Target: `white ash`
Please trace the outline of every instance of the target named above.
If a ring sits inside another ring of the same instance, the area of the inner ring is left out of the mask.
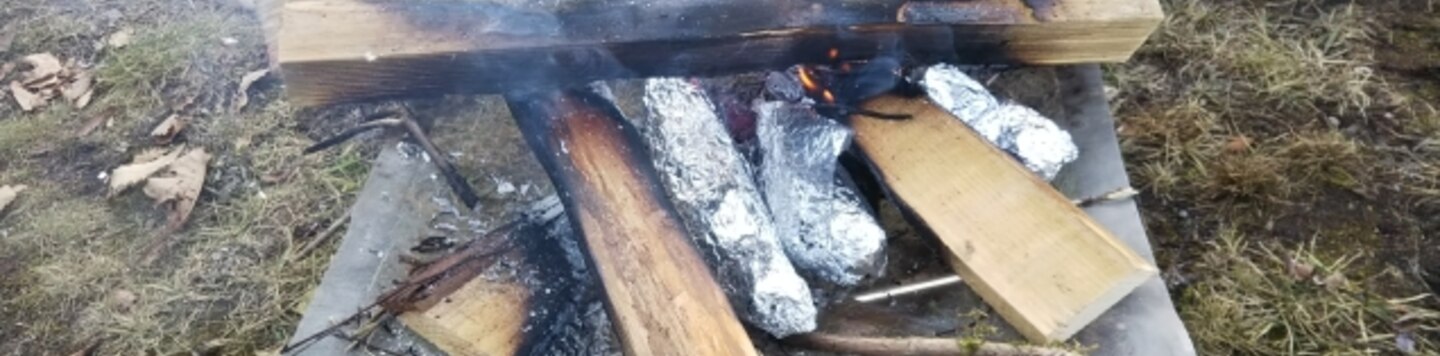
[[[943,108],[975,130],[990,142],[1017,159],[1028,169],[1047,180],[1053,180],[1063,166],[1078,158],[1078,150],[1068,133],[1036,111],[1016,103],[997,100],[984,86],[967,75],[960,68],[946,64],[939,64],[924,69],[921,82],[931,101]]]
[[[852,133],[848,128],[818,115],[806,104],[761,101],[756,103],[758,139],[762,151],[761,178],[762,188],[786,252],[797,268],[809,276],[842,286],[853,286],[866,276],[879,274],[884,266],[885,233],[864,206],[862,201],[852,188],[839,182],[836,175],[837,157],[849,145]]]
[[[700,87],[683,79],[663,78],[646,80],[644,99],[646,115],[637,119],[637,125],[652,150],[652,158],[670,197],[686,226],[691,238],[703,253],[731,301],[743,319],[777,337],[812,331],[816,326],[817,311],[807,285],[791,264],[780,244],[771,218],[753,179],[749,165],[735,147],[714,106]]]

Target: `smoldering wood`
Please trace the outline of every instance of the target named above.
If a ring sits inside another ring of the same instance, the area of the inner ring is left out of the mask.
[[[567,7],[542,9],[532,4],[502,5],[488,2],[368,0],[270,0],[284,3],[269,8],[266,27],[293,104],[314,105],[389,97],[461,92],[496,93],[524,87],[541,88],[575,86],[601,79],[640,77],[714,75],[767,69],[775,70],[799,63],[826,63],[888,55],[919,63],[941,62],[1050,64],[1126,60],[1164,18],[1157,0],[1053,0],[1054,5],[1033,8],[1018,0],[980,0],[960,2],[914,2],[899,0],[842,1],[832,0],[774,1],[747,0],[647,1],[621,3],[602,1]]]
[[[508,95],[507,102],[524,138],[545,168],[562,199],[567,215],[581,238],[582,249],[605,291],[604,295],[623,349],[629,354],[752,355],[756,353],[720,287],[694,247],[689,244],[687,234],[665,195],[640,137],[612,102],[588,90],[569,90]]]

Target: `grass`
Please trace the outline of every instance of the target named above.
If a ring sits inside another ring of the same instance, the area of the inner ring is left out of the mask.
[[[264,65],[258,23],[246,12],[226,2],[142,0],[73,4],[62,2],[3,5],[20,29],[15,46],[0,58],[7,61],[32,52],[48,52],[93,63],[99,86],[95,102],[83,110],[57,104],[31,113],[19,113],[10,105],[0,105],[0,184],[25,184],[31,187],[0,220],[0,270],[8,273],[0,282],[0,330],[0,354],[67,354],[103,339],[101,354],[252,353],[277,349],[299,317],[298,306],[323,272],[327,259],[323,251],[300,258],[295,250],[345,211],[369,168],[362,150],[350,148],[303,157],[298,152],[312,142],[303,125],[309,117],[262,93],[243,112],[229,110],[239,75]],[[127,161],[131,155],[153,144],[147,130],[171,111],[181,111],[194,117],[181,141],[213,153],[203,194],[188,223],[175,237],[177,243],[152,265],[143,267],[137,260],[160,235],[165,213],[136,190],[109,199],[96,175]],[[122,26],[136,28],[133,43],[123,48],[94,49],[90,44]],[[96,114],[106,116],[115,123],[86,137],[74,137],[74,131]],[[125,18],[113,24],[102,15],[107,9],[117,9]],[[224,46],[221,37],[235,37],[239,44]]]
[[[1112,101],[1130,171],[1145,193],[1143,212],[1180,312],[1202,354],[1349,354],[1398,352],[1396,334],[1413,337],[1420,351],[1434,354],[1437,324],[1432,315],[1438,300],[1427,293],[1440,287],[1440,262],[1434,259],[1440,226],[1429,222],[1440,210],[1436,193],[1440,155],[1432,143],[1440,141],[1435,106],[1440,82],[1396,69],[1394,58],[1436,58],[1435,62],[1409,63],[1418,68],[1440,68],[1440,47],[1395,42],[1421,38],[1400,34],[1398,29],[1440,25],[1434,10],[1415,3],[1305,0],[1241,1],[1163,0],[1169,17],[1131,63],[1108,66],[1108,82],[1121,93]],[[1291,278],[1286,268],[1292,257],[1344,282],[1342,288]]]

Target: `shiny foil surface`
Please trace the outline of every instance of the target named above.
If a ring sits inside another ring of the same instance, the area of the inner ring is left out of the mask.
[[[839,182],[836,175],[837,157],[849,145],[852,133],[847,127],[816,114],[808,104],[762,101],[753,105],[758,119],[758,139],[762,154],[760,181],[778,233],[786,252],[797,268],[809,277],[844,286],[854,285],[866,276],[878,274],[885,264],[884,251],[886,236],[859,196],[852,188]]]
[[[946,64],[939,64],[924,69],[921,83],[930,99],[975,130],[990,142],[1017,159],[1028,169],[1047,180],[1053,180],[1064,165],[1078,159],[1078,150],[1068,133],[1034,110],[1016,103],[997,100],[982,84],[972,79],[959,68]]]
[[[643,101],[647,113],[635,121],[651,150],[653,160],[668,193],[696,245],[701,251],[743,319],[777,337],[812,331],[816,326],[817,311],[808,287],[792,265],[781,245],[776,228],[753,177],[750,166],[735,147],[714,106],[700,87],[684,79],[659,78],[646,80]]]

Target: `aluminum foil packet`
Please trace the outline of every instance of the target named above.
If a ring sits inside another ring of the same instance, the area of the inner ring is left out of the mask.
[[[993,144],[1014,157],[1031,171],[1047,180],[1053,180],[1063,166],[1078,158],[1078,150],[1068,133],[1034,110],[1016,103],[997,100],[983,85],[970,77],[960,68],[947,64],[939,64],[924,69],[920,82],[931,100],[961,120]]]
[[[753,106],[758,118],[758,139],[762,154],[760,181],[782,243],[788,256],[804,274],[842,286],[853,286],[866,276],[879,274],[885,265],[885,233],[865,207],[859,195],[849,186],[839,182],[836,175],[837,158],[849,145],[852,134],[845,126],[820,116],[807,104],[799,103],[759,101]]]
[[[731,302],[740,312],[743,319],[777,337],[813,331],[816,327],[817,311],[807,284],[795,270],[782,248],[769,212],[763,201],[747,162],[735,147],[714,106],[699,86],[679,78],[659,78],[646,80],[643,100],[647,115],[636,119],[637,126],[650,147],[654,164],[672,201],[695,242],[716,274]]]

